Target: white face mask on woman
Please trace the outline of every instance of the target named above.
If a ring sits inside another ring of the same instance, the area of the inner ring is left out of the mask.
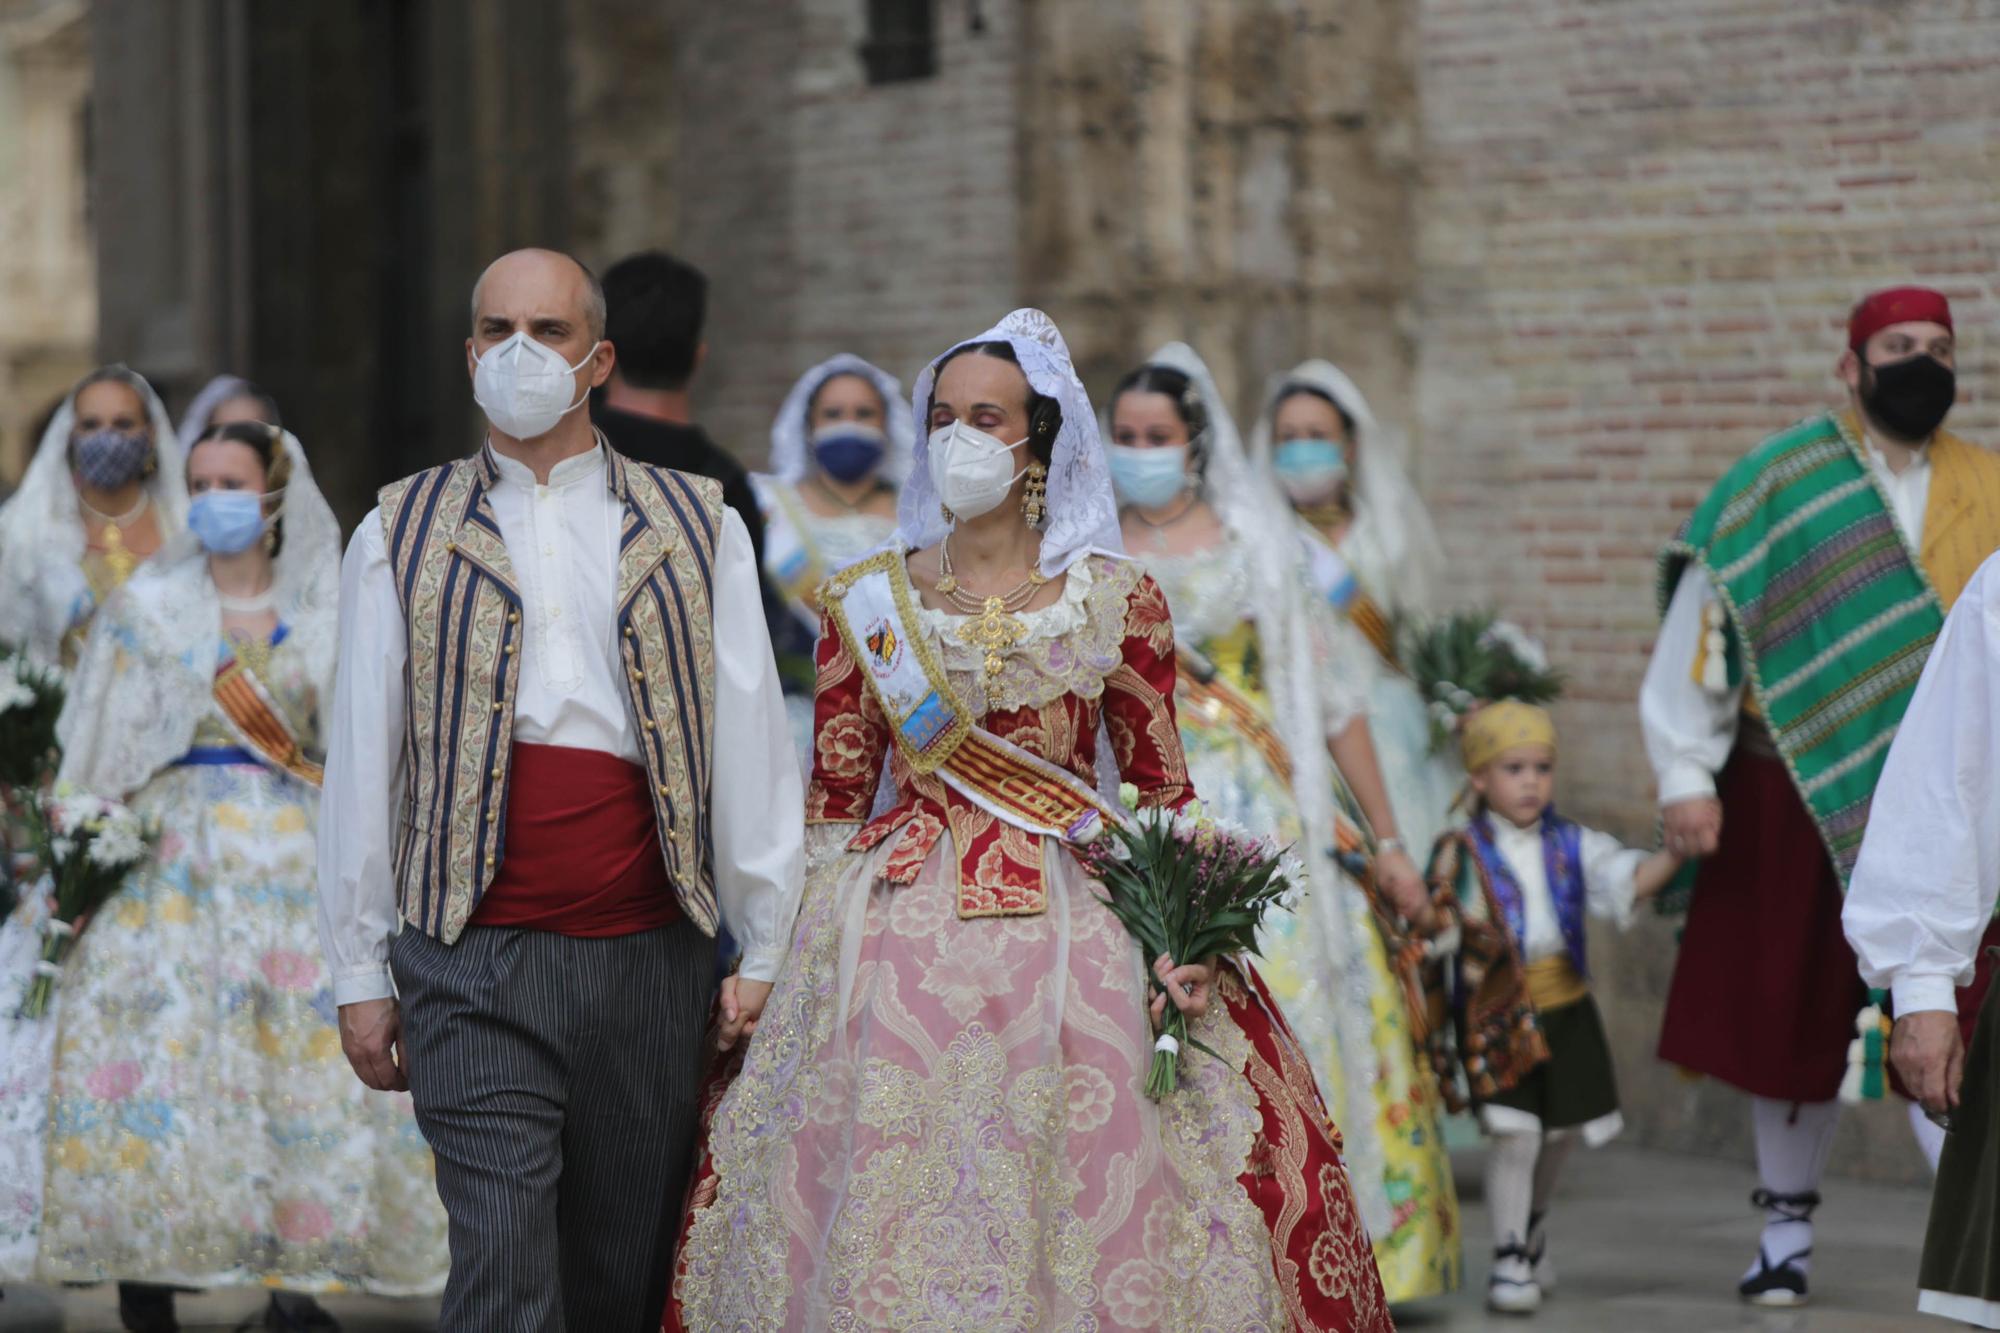
[[[551,431],[562,418],[588,400],[588,388],[578,397],[573,375],[590,361],[600,343],[596,343],[575,365],[565,364],[559,352],[519,331],[488,349],[477,361],[472,395],[493,426],[504,434],[519,440],[533,440]]]
[[[1002,503],[1016,481],[1028,468],[1013,471],[1013,451],[1026,444],[1028,436],[1010,445],[961,421],[954,421],[933,431],[928,438],[928,464],[930,475],[944,506],[960,519],[976,518],[991,511]]]

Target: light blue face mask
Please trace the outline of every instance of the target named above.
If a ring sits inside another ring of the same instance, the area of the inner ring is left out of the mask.
[[[188,513],[189,528],[205,549],[214,554],[235,554],[247,550],[260,539],[268,523],[263,507],[267,495],[246,491],[211,490],[197,495],[190,502]]]
[[[1134,447],[1114,443],[1106,445],[1107,458],[1114,486],[1119,496],[1128,503],[1144,508],[1161,508],[1190,486],[1187,470],[1189,446]]]
[[[1280,442],[1273,456],[1273,470],[1281,486],[1295,503],[1307,504],[1328,500],[1348,475],[1345,451],[1339,443],[1328,439],[1303,438]]]

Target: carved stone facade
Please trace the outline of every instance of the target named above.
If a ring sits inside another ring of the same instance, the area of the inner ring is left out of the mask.
[[[34,433],[47,410],[92,363],[96,281],[90,238],[91,216],[86,153],[91,75],[91,24],[84,0],[0,0],[0,313],[0,491],[17,480],[35,446]]]

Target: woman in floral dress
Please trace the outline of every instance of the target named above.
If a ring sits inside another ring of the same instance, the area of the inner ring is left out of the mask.
[[[1156,1104],[1143,1094],[1157,1014],[1168,998],[1061,838],[1028,832],[977,774],[936,748],[944,713],[1054,793],[1085,791],[1105,759],[1153,805],[1180,806],[1192,797],[1172,710],[1173,629],[1157,586],[1118,552],[1117,519],[1092,412],[1057,330],[1040,311],[1017,311],[990,332],[950,350],[918,379],[912,409],[930,432],[903,493],[898,548],[848,569],[823,590],[808,879],[791,955],[734,1076],[717,1095],[676,1269],[669,1328],[1385,1330],[1391,1326],[1333,1133],[1303,1059],[1252,972],[1232,964],[1154,960],[1152,971],[1217,1058],[1190,1049],[1177,1091]],[[885,754],[895,789],[887,812],[870,819]],[[901,692],[915,670],[933,693]]]
[[[339,531],[294,439],[266,425],[246,423],[213,428],[189,454],[190,532],[132,579],[101,611],[62,717],[63,783],[128,804],[161,832],[154,856],[100,911],[72,948],[47,1017],[20,1020],[0,997],[0,1177],[22,1185],[0,1201],[0,1278],[74,1284],[120,1279],[127,1328],[172,1328],[170,1285],[421,1294],[441,1289],[447,1265],[442,1211],[407,1097],[365,1091],[346,1066],[317,938],[314,866],[319,711],[333,667]],[[25,901],[0,934],[0,996],[18,996],[33,965],[45,903]]]
[[[1177,716],[1192,776],[1213,809],[1239,823],[1296,847],[1313,873],[1312,891],[1290,911],[1266,920],[1260,971],[1292,1023],[1346,1139],[1346,1158],[1391,1303],[1438,1295],[1458,1286],[1462,1264],[1457,1205],[1434,1079],[1417,1048],[1409,999],[1392,968],[1386,912],[1421,910],[1427,894],[1399,843],[1401,806],[1375,749],[1368,694],[1376,667],[1366,643],[1309,588],[1303,554],[1282,501],[1250,471],[1235,427],[1204,362],[1176,342],[1126,377],[1112,402],[1111,468],[1123,499],[1126,540],[1166,592],[1182,647]],[[1341,823],[1373,829],[1378,877],[1401,870],[1377,904],[1333,854],[1355,839],[1339,833]]]

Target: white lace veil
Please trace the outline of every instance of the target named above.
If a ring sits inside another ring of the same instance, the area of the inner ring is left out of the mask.
[[[199,390],[182,415],[179,427],[179,435],[184,445],[190,447],[206,429],[214,413],[224,402],[248,389],[250,383],[237,375],[224,373],[214,376]]]
[[[916,433],[913,421],[902,413],[903,387],[897,378],[855,354],[843,352],[817,364],[797,381],[787,395],[772,426],[770,437],[769,474],[789,486],[803,481],[811,469],[810,431],[807,416],[812,397],[831,379],[840,375],[858,375],[874,385],[882,399],[889,445],[878,475],[899,487],[909,474]]]
[[[1403,466],[1395,437],[1377,421],[1354,381],[1328,361],[1314,358],[1273,379],[1252,438],[1252,457],[1260,474],[1271,477],[1273,416],[1278,402],[1291,388],[1306,387],[1329,397],[1353,420],[1356,439],[1355,516],[1348,542],[1369,568],[1356,569],[1376,596],[1392,601],[1389,610],[1427,615],[1437,611],[1445,574],[1445,554],[1430,515]]]
[[[70,464],[69,450],[78,388],[73,388],[50,422],[16,493],[0,509],[0,641],[20,648],[44,666],[58,664],[63,637],[80,601],[90,594],[82,568],[87,535]],[[163,403],[143,377],[115,363],[92,374],[109,373],[134,388],[147,407],[155,449],[155,467],[145,483],[163,542],[171,542],[185,527],[186,499],[182,448]]]
[[[1312,594],[1294,516],[1267,471],[1251,466],[1234,420],[1204,361],[1187,345],[1175,341],[1158,350],[1147,363],[1185,373],[1206,415],[1207,457],[1201,490],[1235,544],[1246,553],[1252,576],[1253,606],[1246,611],[1256,624],[1266,686],[1280,734],[1286,738],[1303,835],[1298,853],[1308,872],[1309,890],[1294,910],[1311,918],[1311,936],[1329,953],[1335,975],[1355,979],[1367,975],[1366,943],[1351,926],[1346,896],[1357,892],[1335,863],[1334,766],[1325,744],[1330,722],[1316,673],[1338,667],[1327,661],[1324,645],[1334,627],[1315,623],[1315,616],[1330,615]],[[1341,994],[1315,997],[1334,1009],[1344,1087],[1360,1097],[1332,1110],[1343,1122],[1364,1101],[1375,1081],[1374,1043],[1366,1007]],[[1350,1155],[1357,1200],[1370,1227],[1379,1235],[1392,1222],[1376,1135],[1355,1135]]]
[[[61,777],[98,794],[123,800],[188,751],[200,718],[208,712],[221,641],[221,608],[204,552],[192,534],[184,531],[133,576],[99,613],[71,686],[58,729],[64,752]],[[274,560],[275,611],[286,629],[292,657],[307,664],[323,706],[330,706],[335,659],[341,542],[338,521],[315,481],[297,438],[283,431],[280,445],[292,463],[282,500],[283,546]]]
[[[913,385],[911,415],[915,441],[911,470],[899,497],[897,541],[910,550],[937,545],[950,530],[928,470],[927,416],[938,364],[959,349],[975,343],[1004,342],[1010,345],[1032,389],[1061,403],[1062,423],[1053,447],[1047,487],[1047,520],[1040,547],[1040,569],[1053,578],[1081,556],[1090,552],[1123,555],[1117,509],[1095,414],[1059,331],[1051,319],[1040,310],[1025,308],[1013,311],[987,332],[960,342],[926,366]]]

